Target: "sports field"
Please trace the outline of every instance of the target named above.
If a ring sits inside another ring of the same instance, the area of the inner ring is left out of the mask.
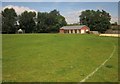
[[[3,69],[3,79],[1,80],[8,82],[79,82],[85,79],[85,82],[114,82],[118,80],[118,38],[112,37],[101,37],[94,35],[67,34],[13,34],[7,35],[7,34],[2,36],[3,40],[2,41],[3,45],[2,47],[3,61],[2,59]],[[91,74],[90,78],[85,78],[90,75]],[[94,72],[94,74],[90,73]]]

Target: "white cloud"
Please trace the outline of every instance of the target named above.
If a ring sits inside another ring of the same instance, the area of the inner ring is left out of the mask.
[[[80,16],[82,11],[83,11],[85,10],[82,10],[78,11],[72,11],[68,12],[62,16],[66,17],[65,18],[68,24],[77,23],[79,22],[79,16]]]
[[[15,10],[18,15],[25,11],[31,12],[29,11],[33,12],[33,11],[37,13],[37,11],[33,9],[27,8],[29,7],[19,6],[9,5],[2,8],[3,11],[5,8],[11,8],[15,9]]]
[[[118,17],[111,17],[111,22],[110,20],[111,23],[118,22]]]
[[[81,10],[79,11],[72,11],[68,12],[63,15],[65,18],[68,24],[77,23],[79,22],[79,15],[81,15],[81,12],[85,10]],[[111,15],[111,22],[110,20],[111,23],[118,22],[118,17],[114,16]]]
[[[2,11],[2,7],[0,7],[0,14]]]

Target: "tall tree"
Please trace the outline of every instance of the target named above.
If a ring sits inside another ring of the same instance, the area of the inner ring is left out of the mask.
[[[0,33],[2,33],[2,16],[0,12]]]
[[[50,17],[49,21],[50,19],[52,24],[53,25],[49,25],[51,26],[50,31],[53,32],[58,32],[60,27],[67,25],[67,22],[66,22],[64,17],[61,15],[60,15],[59,11],[55,10],[54,10],[49,13]]]
[[[19,17],[20,28],[24,30],[25,30],[26,33],[30,33],[34,32],[35,28],[36,24],[35,26],[35,21],[36,13],[34,12],[30,12],[26,11],[22,13]]]
[[[41,33],[47,32],[48,28],[48,25],[46,23],[48,19],[47,20],[48,16],[48,13],[44,12],[45,13],[38,12],[37,17],[37,29],[36,30],[38,33],[43,32]]]
[[[48,13],[44,12],[43,13],[39,12],[38,11],[37,22],[37,31],[40,32],[58,32],[60,27],[61,27],[67,24],[64,17],[61,15],[60,15],[59,11],[55,10],[52,11]]]
[[[3,12],[2,10],[2,32],[5,33],[15,33],[16,31],[15,22],[16,24],[16,19],[17,15],[14,9],[12,8],[10,9],[6,8],[6,10],[5,8]]]
[[[109,15],[110,14],[103,10],[102,11],[98,10],[97,11],[91,10],[85,10],[87,11],[83,11],[79,17],[80,17],[80,24],[86,25],[90,27],[91,30],[98,31],[102,33],[103,33],[108,29],[110,28],[110,24],[111,16]]]

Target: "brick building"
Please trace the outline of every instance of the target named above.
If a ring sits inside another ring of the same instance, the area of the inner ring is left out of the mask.
[[[63,26],[62,29],[61,27],[59,32],[62,33],[70,33],[68,34],[74,33],[78,33],[83,34],[91,30],[90,29],[90,28],[85,25],[82,25],[78,26]]]

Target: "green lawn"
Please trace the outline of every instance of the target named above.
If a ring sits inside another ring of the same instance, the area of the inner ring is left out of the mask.
[[[116,47],[116,49],[114,53],[112,58],[102,67],[92,76],[87,80],[85,81],[90,82],[114,82],[118,80],[118,49],[117,51],[118,43],[118,38],[110,37],[101,37],[94,35],[90,35],[70,34],[15,34],[11,35],[4,35],[2,36],[3,40],[3,53],[2,51],[3,57],[3,81],[12,82],[63,82],[79,82],[92,72],[108,58],[111,54],[114,48],[114,44]]]

